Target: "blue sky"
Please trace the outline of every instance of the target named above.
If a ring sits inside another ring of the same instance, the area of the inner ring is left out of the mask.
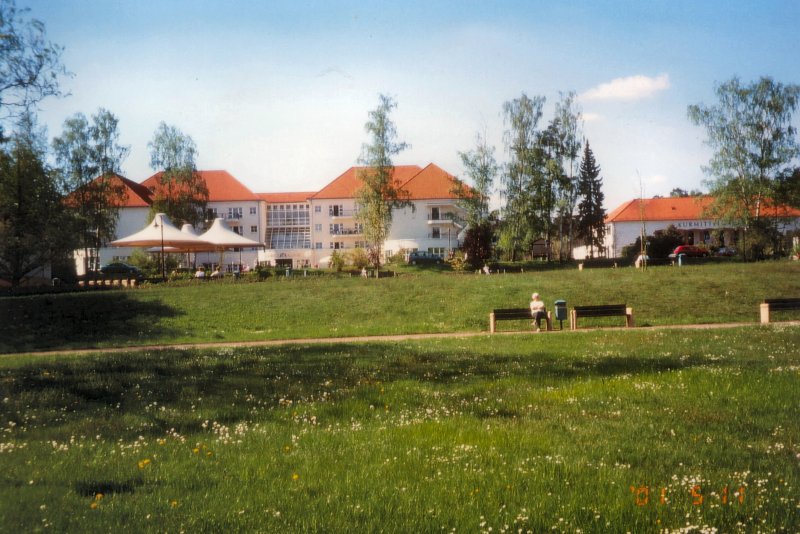
[[[380,93],[390,94],[399,104],[393,115],[400,138],[412,147],[395,158],[395,164],[437,164],[457,176],[464,173],[457,152],[472,149],[477,131],[484,132],[504,162],[502,103],[522,94],[546,96],[544,127],[561,92],[576,91],[584,117],[583,130],[603,171],[607,210],[640,194],[640,179],[646,196],[665,195],[674,187],[702,188],[702,167],[710,158],[703,131],[689,123],[685,110],[690,103],[714,104],[714,85],[735,75],[748,82],[765,74],[785,83],[800,83],[796,36],[800,21],[800,1],[606,1],[578,2],[430,1],[376,2],[315,1],[17,0],[45,24],[49,38],[65,47],[63,62],[75,76],[62,82],[70,97],[43,101],[40,116],[51,136],[59,134],[64,120],[78,111],[90,115],[103,106],[119,117],[123,143],[132,147],[122,173],[139,182],[151,174],[147,145],[160,121],[176,126],[196,141],[200,169],[226,169],[256,192],[317,190],[357,162],[362,143],[368,141],[363,126]]]

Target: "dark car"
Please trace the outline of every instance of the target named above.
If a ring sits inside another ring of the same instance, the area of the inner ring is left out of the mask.
[[[414,251],[409,254],[408,258],[407,263],[414,265],[421,264],[437,264],[441,262],[441,258],[437,255],[424,251]]]
[[[101,267],[100,272],[104,275],[114,277],[143,278],[143,274],[137,267],[121,262],[114,262]]]
[[[736,251],[735,249],[731,247],[727,247],[723,246],[718,249],[716,253],[719,256],[735,256],[737,252]]]
[[[676,257],[681,254],[690,257],[704,257],[709,255],[708,250],[694,245],[681,245],[676,247],[672,254],[670,254],[670,257]]]

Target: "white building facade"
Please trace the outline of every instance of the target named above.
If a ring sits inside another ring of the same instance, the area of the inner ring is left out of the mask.
[[[328,268],[332,252],[366,248],[363,229],[357,219],[356,193],[360,185],[359,173],[365,169],[352,167],[318,192],[265,193],[255,194],[226,171],[198,171],[208,187],[207,219],[209,224],[217,217],[223,218],[232,231],[263,244],[262,248],[245,249],[226,252],[224,269],[235,270],[241,265],[252,267],[261,264],[291,268]],[[384,246],[385,258],[400,252],[424,250],[443,257],[459,247],[463,239],[464,226],[459,222],[464,214],[454,193],[455,178],[434,164],[424,167],[412,166],[395,166],[394,177],[410,206],[394,210],[390,234]],[[158,173],[139,184],[124,179],[128,187],[128,199],[120,209],[116,235],[118,239],[139,231],[148,223],[152,191]],[[99,250],[99,264],[129,260],[134,249],[106,247]],[[217,264],[219,255],[215,253],[197,253],[197,264]],[[177,227],[182,221],[172,221]]]
[[[668,198],[636,199],[626,202],[611,212],[606,219],[605,253],[609,257],[620,257],[624,247],[633,244],[640,235],[653,235],[672,226],[682,233],[686,244],[703,245],[710,247],[738,247],[739,230],[707,215],[713,199],[709,196]],[[800,210],[789,208],[773,208],[764,210],[764,216],[774,218],[778,231],[784,235],[800,229]]]

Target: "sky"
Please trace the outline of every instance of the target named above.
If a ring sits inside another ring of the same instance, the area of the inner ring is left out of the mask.
[[[524,94],[547,98],[541,128],[546,126],[562,93],[576,92],[583,119],[582,130],[602,171],[606,210],[638,196],[668,195],[673,188],[705,190],[703,169],[711,155],[703,129],[687,120],[687,107],[692,104],[715,105],[714,86],[736,76],[748,83],[766,75],[784,83],[800,83],[796,36],[800,21],[800,0],[539,1],[431,0],[395,2],[214,0],[16,0],[45,25],[48,39],[64,47],[63,62],[72,75],[61,82],[69,97],[45,99],[40,105],[39,119],[51,137],[61,134],[63,121],[79,111],[89,116],[102,107],[118,116],[122,142],[131,152],[122,165],[123,176],[139,182],[153,174],[147,145],[162,120],[192,137],[198,147],[198,169],[226,169],[254,192],[316,191],[358,162],[362,145],[370,140],[363,127],[380,94],[390,95],[398,104],[391,116],[400,139],[411,146],[394,158],[394,164],[438,165],[456,176],[465,177],[459,154],[474,148],[478,132],[486,137],[501,164],[509,159],[504,144],[503,104]],[[502,186],[495,184],[495,205]]]

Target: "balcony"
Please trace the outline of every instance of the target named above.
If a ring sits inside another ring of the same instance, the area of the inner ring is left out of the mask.
[[[363,231],[358,228],[341,228],[339,229],[335,229],[329,233],[334,236],[358,236],[363,235]]]
[[[348,210],[341,209],[336,210],[329,210],[329,216],[333,219],[352,219],[357,215],[358,211],[353,209],[346,209]]]
[[[451,218],[441,216],[437,218],[433,218],[429,215],[427,222],[428,225],[450,225],[459,228],[463,228],[463,226]]]

